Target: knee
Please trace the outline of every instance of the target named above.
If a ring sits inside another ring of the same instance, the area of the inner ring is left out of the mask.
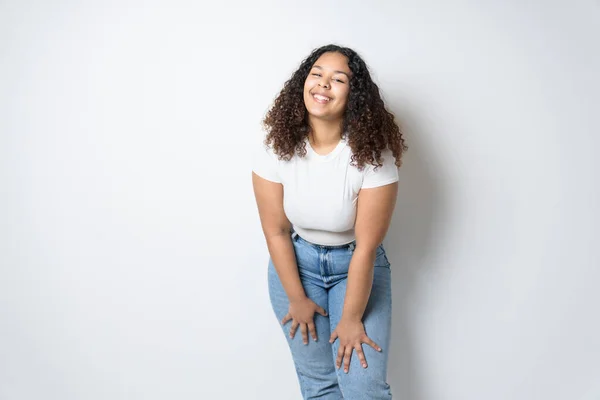
[[[362,400],[366,399],[375,400],[387,400],[392,399],[391,389],[389,384],[382,378],[364,374],[361,376],[352,376],[339,377],[339,383],[341,392],[346,400]],[[342,372],[341,375],[347,375]]]

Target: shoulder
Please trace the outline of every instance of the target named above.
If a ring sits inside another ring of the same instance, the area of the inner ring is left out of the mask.
[[[252,154],[252,171],[256,174],[263,178],[278,183],[282,183],[278,173],[280,161],[277,155],[272,148],[272,147],[265,144],[263,139],[254,147]]]
[[[398,181],[399,177],[398,168],[395,163],[395,158],[392,151],[388,148],[381,151],[381,165],[377,166],[370,164],[365,165],[363,172],[363,183],[362,188],[371,188],[386,185]]]

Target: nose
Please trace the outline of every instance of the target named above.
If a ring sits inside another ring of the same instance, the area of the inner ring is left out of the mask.
[[[324,88],[329,88],[329,83],[325,79],[321,79],[320,83],[319,81],[319,86],[323,87]]]

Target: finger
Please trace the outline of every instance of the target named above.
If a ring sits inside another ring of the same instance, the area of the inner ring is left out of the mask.
[[[289,313],[282,319],[281,324],[284,325],[293,318],[291,316]]]
[[[337,331],[334,331],[330,336],[330,338],[329,343],[333,343],[338,337]]]
[[[346,346],[344,354],[344,372],[348,374],[350,362],[353,349],[351,346]]]
[[[365,336],[362,341],[362,342],[367,344],[377,351],[380,352],[383,350],[373,341],[367,336]]]
[[[317,342],[317,336],[316,329],[314,323],[312,323],[312,322],[308,324],[308,327],[310,334],[315,342],[316,340]]]
[[[290,338],[293,339],[297,330],[299,324],[298,323],[296,320],[293,320],[292,325],[290,331]]]
[[[304,344],[308,344],[308,333],[307,324],[304,324],[304,323],[300,325],[301,332]]]
[[[340,345],[340,347],[338,349],[336,360],[336,368],[338,369],[341,367],[342,361],[343,360],[344,350],[343,346]]]
[[[359,344],[357,344],[354,348],[358,357],[363,368],[367,368],[367,365],[363,350],[361,345]]]
[[[327,316],[327,313],[325,309],[321,307],[320,306],[317,310],[317,312],[323,316]]]

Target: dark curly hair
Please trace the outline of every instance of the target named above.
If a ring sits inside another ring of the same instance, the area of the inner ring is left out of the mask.
[[[289,160],[297,153],[301,157],[306,155],[306,139],[310,131],[307,112],[303,99],[304,83],[313,65],[322,54],[330,52],[337,52],[347,57],[352,76],[349,81],[350,88],[347,105],[343,118],[343,131],[347,136],[348,143],[352,151],[351,164],[362,170],[367,163],[378,167],[382,166],[381,153],[386,147],[391,150],[395,158],[395,164],[400,168],[402,155],[407,149],[400,129],[394,120],[394,115],[386,110],[377,85],[372,81],[366,62],[352,49],[331,44],[316,49],[304,60],[286,83],[263,120],[263,126],[267,132],[265,144],[271,146],[280,159]]]

